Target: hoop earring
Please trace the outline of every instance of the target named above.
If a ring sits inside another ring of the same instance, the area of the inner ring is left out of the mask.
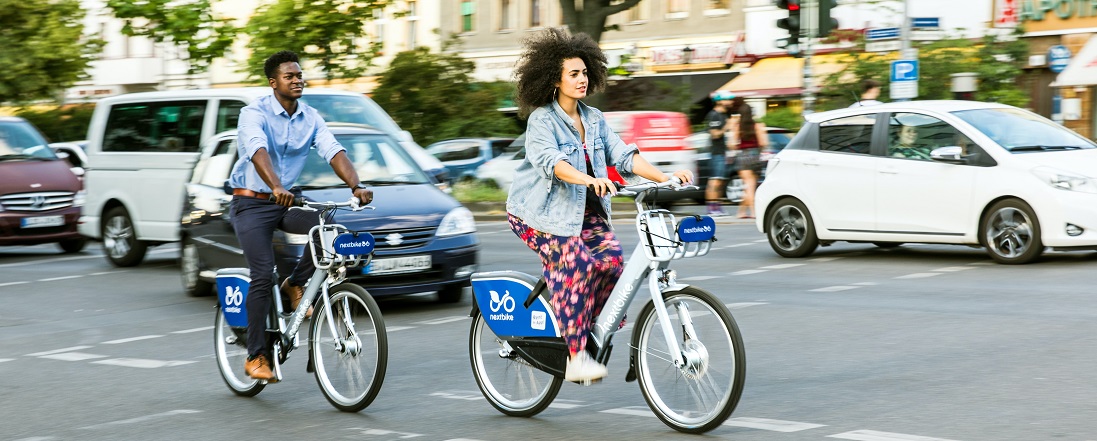
[[[557,99],[557,95],[558,87],[554,87],[553,98],[554,101],[558,100]]]

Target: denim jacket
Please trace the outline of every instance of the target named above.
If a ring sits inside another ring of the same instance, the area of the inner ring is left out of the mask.
[[[516,169],[507,200],[507,211],[535,230],[559,236],[579,236],[581,229],[588,187],[564,182],[554,175],[555,164],[566,161],[581,172],[587,173],[582,141],[572,120],[555,100],[549,104],[534,110],[528,119],[525,135],[525,158]],[[639,151],[634,144],[625,144],[618,135],[609,128],[602,113],[598,110],[579,102],[578,106],[595,175],[598,179],[607,177],[607,164],[614,164],[623,178],[632,181],[637,177],[632,173],[633,155]],[[607,215],[611,213],[609,196],[600,199]]]

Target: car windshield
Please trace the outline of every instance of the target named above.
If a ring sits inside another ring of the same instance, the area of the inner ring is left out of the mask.
[[[384,111],[379,105],[363,96],[307,94],[300,99],[318,111],[327,123],[342,123],[363,124],[371,126],[390,134],[397,134],[401,129]]]
[[[1010,108],[994,108],[951,112],[985,134],[1008,151],[1015,152],[1048,151],[1090,149],[1097,147],[1093,142],[1064,127],[1038,115],[1020,109]]]
[[[21,122],[0,122],[0,160],[7,159],[53,159],[57,158],[52,149],[48,147],[46,140],[29,123]]]
[[[336,139],[346,148],[348,157],[354,165],[361,180],[373,185],[424,184],[430,183],[430,179],[414,162],[395,139],[389,136],[378,134],[345,134],[336,135]],[[297,183],[304,188],[340,187],[345,185],[326,162],[318,154],[310,154],[305,167]]]

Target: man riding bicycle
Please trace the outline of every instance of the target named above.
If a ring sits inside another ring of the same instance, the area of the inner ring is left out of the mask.
[[[247,332],[248,357],[244,370],[252,379],[273,380],[266,331],[266,320],[270,305],[273,287],[274,252],[271,244],[275,228],[291,233],[306,234],[319,222],[314,214],[288,209],[301,191],[293,187],[305,165],[311,147],[328,162],[338,177],[352,189],[354,197],[364,204],[372,202],[373,194],[361,181],[343,146],[338,143],[317,111],[299,100],[303,92],[304,82],[298,56],[290,51],[281,51],[266,59],[264,70],[273,93],[257,100],[242,109],[238,124],[238,159],[228,180],[234,191],[231,208],[232,223],[252,277],[247,300],[248,321]],[[305,247],[304,253],[291,275],[282,283],[281,291],[289,296],[291,309],[296,309],[303,295],[303,287],[315,270],[311,247]]]

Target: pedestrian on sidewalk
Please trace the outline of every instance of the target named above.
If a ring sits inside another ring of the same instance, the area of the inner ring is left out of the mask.
[[[721,191],[724,187],[727,176],[726,154],[727,150],[726,139],[729,132],[732,128],[729,117],[732,101],[735,97],[731,92],[721,90],[715,92],[712,98],[715,104],[714,108],[706,115],[705,122],[710,138],[710,171],[705,193],[708,215],[713,216],[724,216],[728,214],[722,210],[721,203],[722,196]]]
[[[735,163],[738,175],[743,183],[743,196],[738,207],[737,219],[751,219],[755,218],[754,209],[754,196],[761,170],[760,151],[767,146],[768,136],[765,124],[754,121],[752,109],[740,96],[733,101],[732,108],[739,116],[737,125],[738,141],[735,147],[737,151]]]

